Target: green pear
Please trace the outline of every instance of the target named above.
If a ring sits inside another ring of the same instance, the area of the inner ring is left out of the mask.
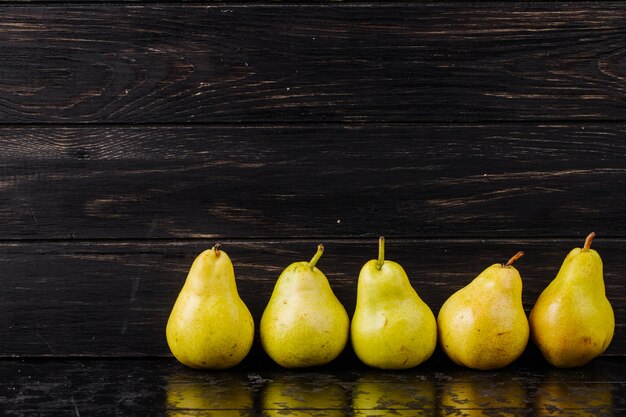
[[[589,247],[596,233],[591,233],[587,238],[583,248],[574,248],[566,257],[556,277],[540,295],[530,314],[530,321],[532,337],[547,361],[557,367],[568,368],[584,365],[605,351],[613,338],[615,323],[613,310],[606,296],[603,275],[603,263],[598,253]]]
[[[193,368],[223,369],[238,365],[248,353],[252,345],[254,334],[254,324],[252,316],[238,294],[232,262],[226,253],[217,244],[212,249],[204,251],[194,260],[182,289],[175,303],[167,323],[166,332],[167,341],[173,355],[182,363]]]
[[[524,254],[519,252],[505,264],[494,264],[487,268],[469,284],[449,297],[441,308],[438,317],[439,338],[441,347],[453,362],[470,368],[484,370],[501,368],[513,362],[523,353],[529,339],[529,325],[522,303],[522,282],[519,272],[512,266],[513,262]]]
[[[349,330],[349,319],[345,309],[334,294],[325,275],[315,265],[322,255],[324,249],[323,245],[319,245],[316,253],[310,262],[295,262],[288,266],[279,276],[268,304],[262,316],[260,326],[260,337],[263,348],[276,363],[287,368],[308,367],[326,364],[337,357],[346,346]]]
[[[358,280],[355,312],[351,324],[351,341],[355,352],[361,361],[369,366],[384,369],[405,369],[413,367],[427,360],[433,354],[437,340],[437,329],[436,320],[430,308],[422,300],[413,288],[402,266],[395,262],[384,259],[384,237],[379,238],[379,258],[368,261],[361,269]]]

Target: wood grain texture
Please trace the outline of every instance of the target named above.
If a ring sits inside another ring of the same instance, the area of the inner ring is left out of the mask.
[[[281,415],[316,416],[431,416],[468,415],[495,416],[510,415],[523,416],[620,415],[626,411],[625,361],[603,357],[582,370],[556,370],[522,363],[501,371],[470,372],[457,368],[426,365],[407,372],[372,372],[362,368],[355,372],[325,368],[320,370],[291,373],[268,369],[238,369],[227,372],[200,372],[187,369],[171,360],[158,359],[110,360],[3,360],[3,378],[0,389],[4,415],[15,417],[54,415],[125,416],[277,416]]]
[[[165,242],[149,241],[144,242],[63,242],[3,243],[0,247],[0,356],[49,356],[62,357],[70,355],[99,356],[170,356],[163,333],[167,319],[194,257],[214,244],[208,241],[183,241]],[[417,291],[436,313],[449,295],[466,284],[490,264],[505,261],[520,249],[527,253],[517,264],[524,281],[523,303],[528,312],[539,294],[554,277],[564,257],[572,248],[582,246],[582,241],[545,239],[527,240],[406,240],[387,239],[387,257],[403,265]],[[240,295],[251,311],[257,325],[280,272],[292,262],[311,259],[318,241],[298,240],[249,241],[223,241],[223,248],[233,260]],[[377,240],[324,240],[326,251],[318,266],[327,276],[333,289],[351,317],[354,310],[358,272],[365,261],[377,257]],[[622,254],[625,241],[598,237],[594,245],[604,259],[607,294],[614,307],[617,325],[614,339],[606,354],[626,355],[626,301],[621,278],[626,267],[626,260]],[[268,360],[261,351],[258,332],[251,358],[260,362]]]
[[[0,54],[4,57],[0,66],[0,121],[17,123],[88,122],[115,123],[329,121],[348,122],[381,121],[590,120],[624,120],[626,75],[624,64],[626,6],[623,2],[581,3],[525,3],[513,2],[479,3],[418,2],[390,4],[307,5],[130,5],[126,4],[2,7],[0,25]]]
[[[417,125],[210,127],[206,126],[152,127],[0,127],[0,239],[130,238],[375,237],[379,235],[413,237],[467,237],[584,236],[593,229],[601,236],[626,237],[626,144],[626,125],[571,124],[563,125],[506,124],[500,125]]]
[[[622,2],[457,2],[271,1],[264,5],[238,1],[182,3],[149,1],[25,2],[0,2],[0,391],[0,414],[15,417],[60,415],[85,416],[402,416],[430,415],[613,416],[626,414],[626,301],[624,285],[626,230],[626,145],[626,4]],[[319,242],[327,248],[319,265],[351,316],[354,309],[358,269],[376,254],[377,235],[387,235],[387,257],[403,264],[420,296],[437,312],[446,298],[490,264],[504,261],[521,248],[527,255],[516,264],[524,279],[523,303],[527,312],[557,271],[565,254],[593,229],[599,234],[593,245],[603,256],[607,294],[614,307],[617,327],[607,354],[581,369],[559,371],[548,366],[531,344],[518,362],[501,371],[475,372],[455,367],[440,350],[422,366],[402,373],[367,370],[349,347],[333,363],[320,369],[286,373],[263,353],[257,333],[251,355],[229,372],[199,372],[185,368],[171,357],[164,336],[167,317],[195,256],[219,240],[234,261],[239,291],[258,324],[279,272],[293,261],[309,259]]]

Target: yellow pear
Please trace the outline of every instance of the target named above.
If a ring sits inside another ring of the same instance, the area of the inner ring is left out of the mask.
[[[254,334],[254,324],[252,316],[238,294],[232,262],[226,253],[217,246],[203,252],[193,262],[184,285],[175,303],[169,318],[166,329],[167,342],[173,355],[182,363],[193,368],[223,369],[238,365],[248,353],[252,345]]]
[[[540,295],[530,314],[530,321],[532,337],[547,361],[557,367],[570,368],[584,365],[605,351],[612,340],[615,324],[614,313],[605,293],[602,261],[598,253],[589,247],[596,233],[591,233],[587,238],[583,248],[574,248],[566,257],[556,277]]]
[[[522,256],[523,252],[519,252],[505,264],[494,264],[487,268],[469,284],[449,297],[441,308],[437,318],[440,344],[445,353],[456,363],[470,368],[484,370],[501,368],[513,362],[523,353],[529,339],[529,325],[522,303],[522,282],[519,272],[511,265],[515,260]]]
[[[295,262],[288,266],[279,276],[268,304],[262,316],[260,326],[260,337],[263,348],[276,363],[286,368],[307,367],[326,364],[338,356],[346,346],[349,330],[349,319],[345,309],[333,292],[325,275],[315,266],[325,248],[320,244],[316,253],[310,262]]]
[[[405,369],[413,367],[427,360],[432,354],[436,346],[437,338],[437,329],[436,320],[430,308],[422,300],[413,288],[402,266],[394,262],[384,259],[384,237],[379,238],[379,255],[377,260],[370,260],[361,269],[358,280],[355,312],[351,324],[351,341],[356,354],[362,362],[372,367],[383,369]]]

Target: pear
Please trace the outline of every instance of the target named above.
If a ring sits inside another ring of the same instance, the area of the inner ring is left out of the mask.
[[[233,367],[242,361],[251,348],[254,335],[254,322],[249,310],[239,296],[236,285],[233,265],[227,254],[216,244],[212,249],[204,251],[194,260],[182,289],[171,312],[166,329],[167,342],[173,355],[182,363],[193,368],[222,369]]]
[[[522,282],[519,272],[512,266],[513,262],[524,254],[519,252],[505,264],[494,264],[487,268],[466,286],[450,296],[442,306],[438,315],[439,340],[442,348],[454,363],[475,369],[484,370],[501,368],[513,362],[523,353],[529,339],[529,324],[522,305]]]
[[[567,255],[556,277],[540,295],[530,314],[530,321],[532,337],[547,361],[557,367],[565,368],[582,366],[604,352],[611,342],[614,332],[615,322],[613,310],[606,296],[603,275],[603,263],[598,253],[589,247],[596,234],[592,232],[586,239],[583,248],[575,248]]]
[[[260,326],[260,337],[262,345],[267,354],[278,364],[287,368],[308,367],[326,364],[336,358],[346,346],[349,330],[349,319],[345,309],[333,292],[326,277],[315,265],[323,254],[324,246],[320,245],[310,262],[295,262],[284,269],[277,281],[270,299],[262,315]]]
[[[413,288],[402,266],[395,262],[384,259],[384,237],[379,237],[379,258],[368,261],[361,269],[358,280],[355,312],[351,324],[351,341],[356,354],[362,362],[369,366],[382,369],[405,369],[413,367],[427,360],[435,350],[437,339],[437,329],[436,320],[430,308],[422,300]]]

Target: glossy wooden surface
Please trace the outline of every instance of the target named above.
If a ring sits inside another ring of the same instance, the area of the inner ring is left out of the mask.
[[[350,369],[332,368],[294,372],[286,372],[272,368],[243,366],[227,372],[201,372],[188,369],[170,359],[100,360],[96,359],[36,360],[6,360],[2,362],[3,375],[0,392],[4,415],[17,417],[53,415],[82,416],[282,416],[487,416],[619,416],[626,412],[626,365],[622,359],[605,358],[579,370],[557,370],[522,362],[500,371],[476,372],[429,362],[420,367],[405,372],[386,372],[370,370],[360,367]]]

